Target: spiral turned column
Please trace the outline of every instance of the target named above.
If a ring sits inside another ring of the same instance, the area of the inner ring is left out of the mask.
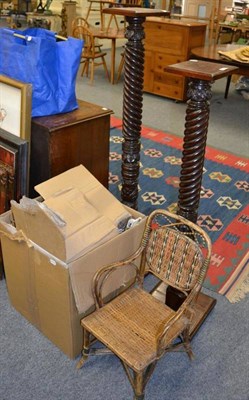
[[[189,220],[196,222],[197,219],[200,196],[202,178],[206,143],[210,110],[209,101],[212,97],[211,88],[211,83],[207,81],[192,79],[194,80],[190,81],[187,95],[189,99],[187,103],[183,148],[178,199],[178,213]]]
[[[189,79],[187,95],[188,98],[186,111],[184,136],[179,190],[178,197],[178,208],[177,213],[191,221],[196,222],[198,214],[204,161],[210,109],[210,101],[212,96],[211,89],[212,83],[216,80],[230,75],[236,71],[236,67],[211,62],[192,60],[167,66],[167,71],[174,74],[177,74]],[[213,298],[200,293],[196,301],[196,305],[198,305],[199,313],[192,322],[190,332],[191,338],[195,333],[201,324],[213,308],[216,302]],[[173,309],[177,310],[185,299],[185,295],[169,285],[166,292],[166,304]]]
[[[180,63],[167,66],[166,69],[169,73],[177,74],[189,79],[187,95],[188,100],[186,110],[182,160],[178,198],[178,208],[177,213],[193,222],[197,222],[204,162],[210,110],[210,101],[212,96],[211,87],[215,80],[229,76],[237,70],[237,67],[211,62],[191,59]]]
[[[122,161],[122,182],[121,199],[123,203],[132,208],[137,209],[140,152],[140,143],[142,119],[143,97],[144,58],[144,49],[143,40],[145,36],[143,24],[148,16],[169,16],[169,11],[135,7],[123,7],[117,6],[102,10],[105,14],[120,15],[125,16],[128,25],[125,34],[127,41],[125,48],[124,80],[123,101],[123,132]]]
[[[144,48],[143,44],[144,34],[143,24],[145,17],[127,17],[128,26],[125,35],[128,40],[125,47],[124,81],[123,102],[123,132],[122,159],[122,177],[123,181],[121,193],[122,202],[130,207],[137,209],[138,187],[139,172],[140,152],[140,142],[142,119],[143,97],[144,56]]]

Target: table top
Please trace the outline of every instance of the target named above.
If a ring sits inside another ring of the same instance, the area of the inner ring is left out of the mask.
[[[86,121],[112,114],[114,112],[107,108],[78,99],[77,100],[79,108],[70,112],[52,115],[49,116],[37,117],[32,118],[32,122],[33,122],[39,125],[47,127],[51,132],[59,129],[63,126],[70,126],[82,121],[82,120]]]
[[[123,4],[122,0],[121,1],[117,0],[88,0],[88,2],[103,4],[108,4],[112,5],[116,7],[140,7],[137,5],[133,5],[131,2],[131,4],[124,2]]]
[[[104,3],[108,4],[112,4],[116,2],[116,0],[87,0],[88,2],[95,3],[101,3],[99,4],[103,3],[104,5]]]
[[[111,27],[112,28],[107,29],[95,28],[91,28],[91,31],[94,37],[105,39],[124,39],[125,37],[125,30],[123,29],[119,29]]]
[[[200,60],[192,60],[194,59],[175,64],[166,66],[166,71],[186,77],[192,78],[209,81],[213,81],[232,74],[237,72],[237,67],[235,66],[217,63],[215,62],[211,62]]]
[[[241,23],[237,24],[238,25],[229,24],[222,22],[220,22],[219,25],[220,28],[227,28],[234,31],[240,30],[239,31],[245,32],[249,31],[249,22],[245,24]]]
[[[242,63],[231,60],[225,60],[220,56],[218,52],[221,51],[227,52],[228,51],[232,51],[240,48],[245,47],[245,45],[229,44],[224,44],[222,45],[218,44],[214,44],[212,45],[208,45],[191,49],[191,55],[204,60],[213,61],[230,64],[233,65],[238,65],[239,63],[240,67]],[[243,63],[243,67],[247,65]],[[247,68],[249,68],[249,64],[248,63]]]
[[[121,7],[115,7],[105,8],[102,13],[117,15],[123,15],[127,17],[141,17],[145,18],[148,16],[168,16],[170,15],[169,11],[158,9],[153,9],[137,7],[124,7],[122,4]]]
[[[249,62],[248,64],[233,60],[224,59],[219,55],[218,51],[232,51],[246,46],[245,45],[227,44],[219,45],[221,44],[215,44],[211,45],[208,45],[191,49],[191,58],[197,57],[196,58],[198,59],[208,61],[213,61],[218,63],[230,65],[235,66],[237,66],[239,69],[237,73],[241,75],[249,76]]]

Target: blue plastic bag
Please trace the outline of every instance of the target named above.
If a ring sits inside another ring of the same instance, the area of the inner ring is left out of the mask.
[[[3,27],[0,31],[0,74],[19,80],[23,82],[32,84],[32,117],[49,115],[73,111],[78,108],[75,90],[77,73],[80,63],[83,45],[83,41],[75,38],[70,37],[66,40],[57,40],[55,32],[39,28],[31,28],[21,31],[14,30]]]

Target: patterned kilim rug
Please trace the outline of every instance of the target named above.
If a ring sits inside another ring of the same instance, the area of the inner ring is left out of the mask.
[[[204,168],[201,197],[199,209],[198,224],[208,232],[213,244],[213,253],[210,267],[208,271],[204,286],[225,296],[232,302],[240,301],[249,291],[249,210],[248,200],[249,184],[248,178],[249,166],[249,159],[233,155],[207,146]],[[164,208],[174,212],[177,204],[182,146],[183,138],[142,126],[141,145],[141,166],[139,180],[139,187],[138,210],[146,215],[157,208]],[[110,134],[110,162],[109,189],[119,200],[121,187],[122,121],[112,116],[111,122],[112,126]]]

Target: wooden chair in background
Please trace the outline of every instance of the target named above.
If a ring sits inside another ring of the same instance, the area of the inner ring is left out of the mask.
[[[97,310],[81,320],[84,339],[82,357],[77,366],[80,369],[89,355],[98,353],[98,349],[91,347],[96,338],[106,349],[100,348],[100,353],[112,352],[119,358],[132,386],[136,400],[143,400],[146,384],[152,374],[159,359],[167,352],[171,351],[184,350],[192,360],[193,354],[190,344],[189,332],[195,309],[195,301],[201,289],[211,257],[211,243],[207,234],[197,225],[177,215],[172,214],[164,210],[156,210],[148,217],[140,247],[127,259],[102,268],[96,273],[93,279],[92,290]],[[147,273],[154,275],[160,281],[184,293],[185,299],[179,309],[174,311],[143,288],[144,279]],[[133,268],[135,277],[133,283],[122,293],[108,302],[103,299],[104,286],[111,273],[121,268]]]
[[[72,31],[73,33],[74,29],[80,26],[83,26],[89,28],[87,29],[91,29],[91,26],[85,18],[81,17],[76,17],[72,22]],[[96,37],[95,39],[95,48],[101,51],[102,43],[101,45]]]
[[[104,29],[104,16],[102,12],[103,9],[106,5],[104,1],[92,0],[87,0],[89,3],[89,7],[88,5],[87,12],[85,18],[88,22],[88,19],[90,15],[92,12],[99,13],[100,21],[100,25],[101,29]],[[107,2],[108,4],[108,1]]]
[[[105,58],[107,52],[102,52],[99,47],[99,45],[95,43],[95,39],[92,32],[87,26],[80,26],[75,27],[73,31],[73,37],[79,38],[84,40],[84,45],[81,60],[81,62],[83,65],[81,76],[83,76],[85,72],[87,77],[89,72],[89,66],[90,68],[90,80],[93,84],[94,74],[94,68],[103,65],[103,66],[109,81],[109,75]]]
[[[75,17],[77,18],[73,19],[72,24],[72,32],[74,29],[75,28],[79,26],[82,26],[90,28],[90,25],[86,19],[82,17]]]

